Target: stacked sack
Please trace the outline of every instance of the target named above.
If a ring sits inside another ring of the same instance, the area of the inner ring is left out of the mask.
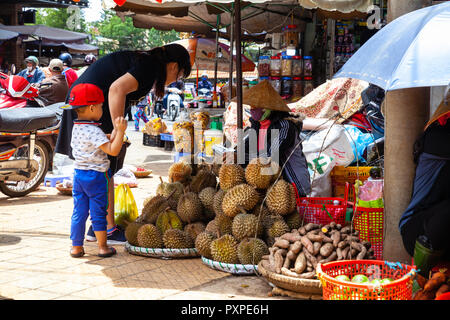
[[[219,180],[219,186],[214,195],[212,202],[212,209],[215,215],[214,219],[207,225],[205,231],[199,234],[196,239],[195,246],[198,251],[203,257],[224,263],[237,264],[248,264],[257,265],[263,257],[269,254],[269,247],[273,245],[278,237],[295,228],[299,228],[301,223],[300,217],[297,211],[295,192],[293,185],[279,177],[280,169],[278,165],[266,158],[255,158],[244,168],[236,164],[223,164],[218,172]]]

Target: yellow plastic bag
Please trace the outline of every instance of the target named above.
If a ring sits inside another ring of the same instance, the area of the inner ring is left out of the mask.
[[[115,191],[114,208],[114,215],[115,223],[120,226],[124,228],[126,227],[128,223],[135,221],[139,214],[137,206],[133,195],[130,188],[127,184],[121,184],[116,187]]]

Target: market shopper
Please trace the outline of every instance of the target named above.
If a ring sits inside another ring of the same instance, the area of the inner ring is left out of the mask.
[[[69,88],[71,87],[78,78],[78,73],[77,75],[76,71],[71,68],[72,64],[72,57],[69,53],[65,52],[65,53],[60,54],[58,58],[63,61],[64,67],[63,74],[66,78]]]
[[[45,75],[43,71],[39,68],[39,60],[34,56],[28,56],[25,60],[25,61],[27,67],[18,73],[18,75],[26,79],[30,84],[39,83],[45,79]]]
[[[141,118],[145,125],[148,121],[149,121],[146,115],[145,108],[150,107],[151,103],[151,93],[148,93],[145,97],[138,102],[136,106],[136,111],[134,115],[135,131],[139,131],[139,123]]]
[[[77,80],[74,85],[81,83],[89,83],[94,84],[101,88],[105,97],[103,105],[103,114],[100,120],[100,128],[107,134],[112,132],[115,126],[112,120],[120,116],[124,116],[126,101],[140,99],[152,90],[156,96],[162,99],[166,85],[189,75],[191,71],[190,57],[188,52],[183,46],[176,44],[171,44],[155,48],[149,51],[128,51],[114,52],[99,59],[86,70]],[[68,155],[73,158],[72,151],[70,145],[73,120],[77,117],[73,110],[68,110],[63,112],[60,131],[56,145],[56,152]],[[114,179],[111,178],[109,184],[109,205],[107,218],[108,226],[108,243],[125,243],[124,231],[114,224]],[[109,157],[112,176],[122,167],[126,152],[126,147],[125,144],[117,157]],[[95,235],[90,227],[85,238],[89,241],[96,241]]]
[[[305,196],[309,194],[311,190],[309,173],[306,159],[303,153],[300,135],[302,128],[302,122],[300,118],[292,113],[287,105],[266,79],[257,85],[243,92],[243,104],[250,105],[250,116],[251,130],[256,133],[256,144],[252,141],[251,136],[252,132],[250,131],[248,137],[244,140],[245,152],[245,163],[249,163],[254,157],[270,157],[279,164],[282,169],[282,177],[287,181],[295,184],[299,196]],[[236,101],[235,97],[232,101]],[[239,162],[239,154],[237,158]]]
[[[117,117],[114,122],[115,127],[109,138],[101,129],[98,122],[103,114],[102,105],[105,99],[102,90],[93,84],[81,83],[73,87],[68,100],[69,104],[61,108],[75,110],[77,118],[74,122],[72,133],[71,145],[74,157],[73,197],[74,201],[74,207],[71,222],[71,232],[72,248],[70,252],[72,257],[77,258],[84,256],[83,248],[86,220],[90,216],[94,232],[97,239],[99,251],[98,256],[103,257],[110,257],[116,253],[115,248],[107,246],[107,223],[106,219],[108,204],[108,183],[111,176],[110,164],[107,155],[117,156],[121,150],[124,134],[127,127],[127,121],[122,117]]]
[[[46,106],[49,105],[60,102],[64,102],[69,89],[66,79],[62,72],[64,68],[62,60],[56,59],[52,59],[49,64],[48,68],[50,72],[51,76],[45,79],[40,83],[39,88],[39,97],[43,99]]]
[[[450,224],[450,146],[448,142],[450,138],[450,84],[446,96],[426,126],[424,132],[417,140],[414,147],[414,157],[417,164],[411,201],[400,220],[399,227],[405,249],[413,257],[415,262],[429,259],[450,258],[450,238],[449,234]],[[423,269],[427,266],[417,266]]]

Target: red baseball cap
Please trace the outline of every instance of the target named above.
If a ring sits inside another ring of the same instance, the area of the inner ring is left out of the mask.
[[[74,109],[86,106],[91,105],[99,104],[104,102],[104,98],[103,91],[97,86],[93,84],[87,83],[81,83],[74,86],[71,91],[68,100],[68,104],[61,107],[61,108],[66,109]]]

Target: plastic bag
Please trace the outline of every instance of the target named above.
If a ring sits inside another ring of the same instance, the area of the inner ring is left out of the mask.
[[[359,162],[366,162],[363,156],[367,146],[374,142],[374,136],[370,133],[364,133],[356,127],[351,125],[345,125],[345,131],[349,138],[350,143],[352,147],[355,161],[358,159]]]
[[[332,197],[332,192],[331,178],[330,176],[332,169],[336,166],[347,166],[353,162],[354,156],[350,142],[346,135],[344,126],[340,125],[334,125],[329,129],[323,129],[314,134],[307,140],[302,142],[303,152],[306,158],[310,175],[311,183],[311,196],[316,197]]]
[[[357,205],[361,207],[372,208],[384,208],[383,195],[383,179],[370,179],[365,181],[363,185],[357,188]]]
[[[135,221],[139,214],[137,206],[133,195],[130,188],[127,184],[120,184],[115,188],[114,203],[114,219],[116,224],[124,228],[125,228],[128,223]]]
[[[114,182],[115,186],[117,186],[121,184],[126,184],[130,187],[136,187],[137,185],[137,179],[134,174],[129,168],[125,167],[123,167],[123,168],[116,172],[114,176]]]

